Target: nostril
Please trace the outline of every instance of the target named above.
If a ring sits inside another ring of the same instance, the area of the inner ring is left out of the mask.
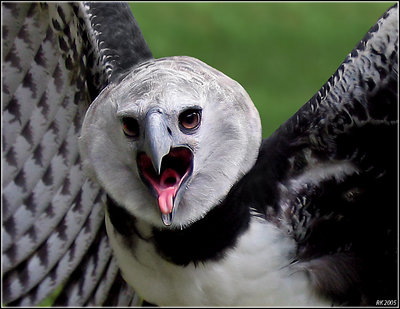
[[[172,132],[170,128],[168,127],[167,126],[167,130],[170,136],[172,136]]]

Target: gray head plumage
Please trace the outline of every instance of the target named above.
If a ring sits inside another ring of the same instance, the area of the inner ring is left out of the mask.
[[[160,171],[163,158],[173,149],[181,147],[189,149],[193,156],[192,160],[193,166],[188,177],[174,197],[173,213],[165,211],[163,218],[164,223],[169,225],[171,220],[167,215],[174,216],[173,223],[177,226],[187,225],[205,215],[229,190],[233,184],[251,168],[255,161],[261,141],[261,125],[258,113],[249,96],[239,84],[222,73],[198,60],[190,57],[171,57],[144,62],[134,70],[118,85],[110,84],[91,105],[84,120],[80,142],[80,147],[87,170],[106,190],[115,201],[128,209],[132,214],[137,215],[156,226],[160,225],[160,209],[155,206],[160,194],[155,193],[156,200],[145,186],[146,180],[141,181],[136,160],[139,154],[143,152],[150,157],[155,170]],[[186,132],[179,126],[179,117],[184,111],[192,109],[201,111],[201,123],[195,131]],[[127,118],[133,118],[138,123],[139,131],[137,138],[133,140],[126,137],[123,132],[123,121]],[[158,141],[156,147],[153,141]]]

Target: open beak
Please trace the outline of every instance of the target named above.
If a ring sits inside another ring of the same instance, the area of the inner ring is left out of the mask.
[[[162,222],[167,226],[171,225],[174,217],[174,215],[183,193],[187,182],[191,175],[193,170],[193,154],[188,148],[184,147],[172,148],[167,155],[163,157],[161,165],[160,173],[156,172],[149,156],[145,153],[139,153],[137,163],[138,161],[139,172],[145,184],[150,187],[151,191],[156,197],[161,214]]]
[[[143,181],[150,189],[153,194],[156,198],[164,225],[168,226],[172,224],[175,213],[187,184],[192,174],[193,168],[193,153],[189,148],[184,146],[172,147],[172,141],[164,121],[163,115],[157,112],[149,113],[146,118],[146,129],[147,145],[146,152],[139,152],[137,158],[139,174]]]

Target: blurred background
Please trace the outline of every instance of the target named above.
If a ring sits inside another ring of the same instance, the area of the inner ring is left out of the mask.
[[[259,111],[263,126],[263,137],[267,137],[314,95],[336,70],[347,55],[377,20],[394,2],[325,2],[321,3],[279,2],[275,3],[267,2],[188,2],[131,3],[132,11],[155,58],[168,56],[185,55],[198,58],[236,80],[246,89]]]

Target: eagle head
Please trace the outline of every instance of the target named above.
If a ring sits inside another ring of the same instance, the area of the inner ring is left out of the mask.
[[[108,85],[90,105],[84,120],[79,141],[83,164],[89,175],[98,182],[112,199],[134,216],[156,226],[184,227],[206,215],[209,210],[222,201],[231,188],[253,165],[257,157],[261,139],[261,125],[258,112],[247,93],[238,83],[217,70],[198,60],[190,57],[182,56],[149,60],[134,68],[121,81]]]

